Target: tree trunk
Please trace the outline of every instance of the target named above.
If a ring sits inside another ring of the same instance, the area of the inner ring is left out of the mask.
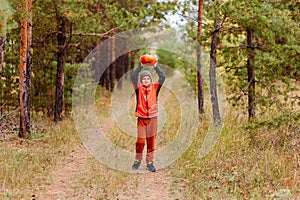
[[[26,73],[25,86],[24,90],[25,96],[25,103],[24,101],[25,111],[26,129],[29,134],[30,132],[30,93],[32,68],[32,0],[28,0],[28,15],[29,17],[27,21],[27,52]]]
[[[122,63],[123,63],[122,65],[124,68],[122,76],[125,72],[125,79],[129,78],[128,77],[128,74],[127,73],[129,69],[129,53],[126,53],[124,56],[123,60],[122,58]]]
[[[0,38],[0,76],[2,75],[3,69],[4,55],[5,47],[6,35],[5,30],[6,32],[6,26],[7,22],[5,18],[3,21],[3,28],[4,32],[2,33],[1,31],[0,35],[1,33]]]
[[[105,80],[105,86],[106,90],[109,90],[110,89],[109,85],[110,87],[110,72],[111,68],[110,70],[111,66],[109,66],[106,70],[104,74],[105,78],[104,76]]]
[[[116,75],[116,69],[115,54],[115,37],[113,36],[111,40],[110,53],[111,51],[111,63],[110,61],[111,65],[110,78],[110,91],[112,92],[114,89],[114,83]]]
[[[135,51],[131,51],[130,54],[130,70],[134,69],[135,65]]]
[[[23,138],[25,138],[29,137],[30,133],[30,115],[29,111],[26,107],[28,103],[25,101],[30,98],[29,97],[27,85],[28,81],[29,83],[29,78],[27,72],[27,65],[28,59],[27,61],[28,51],[28,38],[32,38],[30,37],[32,36],[28,37],[28,22],[26,18],[22,17],[21,22],[21,34],[20,55],[20,77],[19,81],[20,97],[20,125],[19,136]],[[28,11],[28,2],[27,0],[23,0],[22,3],[22,13],[25,15],[23,16],[27,15]]]
[[[100,55],[106,53],[101,51],[101,46],[99,45],[97,45],[96,50],[96,55],[97,59],[96,60],[96,65],[94,70],[96,71],[95,77],[99,77],[99,84],[104,87],[105,83],[105,74],[106,70],[104,70],[104,62],[103,59],[104,56],[102,56]],[[103,73],[100,77],[99,73],[100,74],[103,69]]]
[[[217,92],[216,83],[216,54],[218,42],[219,26],[219,19],[217,19],[215,20],[214,31],[212,37],[211,49],[210,54],[210,68],[209,73],[210,85],[211,101],[212,103],[213,115],[214,122],[217,126],[221,121],[221,119],[219,109]]]
[[[110,87],[110,76],[111,66],[110,64],[106,69],[104,73],[104,82],[106,90],[109,90],[110,89],[109,85]],[[111,46],[109,42],[106,43],[107,47],[107,51],[105,52],[106,58],[107,59],[111,58],[110,57],[110,46]],[[110,62],[110,61],[109,59],[107,63],[109,64]]]
[[[197,72],[198,90],[198,108],[199,114],[203,114],[204,112],[204,92],[203,73],[202,60],[201,43],[202,25],[202,18],[203,4],[203,0],[199,0],[198,7],[198,18],[197,37],[197,41],[199,45],[197,48],[197,65],[198,69]]]
[[[127,53],[123,55],[118,58],[116,64],[116,76],[117,82],[118,80],[117,87],[118,89],[122,89],[123,82],[121,81],[123,81],[122,77],[127,70],[128,68],[128,58],[127,60],[128,55]]]
[[[58,30],[59,32],[57,36],[58,45],[57,60],[57,64],[56,85],[55,103],[54,118],[54,122],[57,122],[62,120],[62,116],[64,99],[64,76],[65,60],[66,30],[66,19],[63,17],[58,17]]]
[[[2,74],[3,69],[4,55],[5,43],[6,37],[4,36],[0,36],[0,77]]]
[[[248,55],[247,65],[248,77],[248,119],[250,120],[255,117],[256,104],[255,101],[255,83],[254,56],[254,43],[253,45],[254,32],[251,30],[247,30],[247,47],[249,48]]]

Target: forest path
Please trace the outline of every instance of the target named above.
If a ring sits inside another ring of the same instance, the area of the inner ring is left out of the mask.
[[[107,177],[105,181],[98,185],[90,180],[97,179],[97,176],[101,176],[101,173],[97,174],[97,169],[92,166],[101,165],[87,150],[83,145],[77,145],[71,152],[71,153],[60,160],[49,174],[49,179],[45,186],[41,186],[42,189],[38,195],[32,199],[39,200],[63,200],[67,199],[82,200],[102,199],[111,200],[129,200],[140,199],[155,200],[159,199],[166,200],[170,200],[183,199],[177,189],[173,188],[171,179],[163,169],[152,173],[130,174],[126,177],[127,181],[121,181],[114,186],[116,189],[110,192],[105,189],[105,185],[110,185],[114,180]],[[110,173],[110,169],[107,169],[108,177],[115,173]]]
[[[70,154],[65,156],[60,160],[49,175],[51,180],[36,199],[47,200],[66,200],[64,199],[85,200],[99,199],[108,200],[133,200],[137,199],[141,200],[145,199],[150,200],[180,200],[184,199],[177,188],[172,183],[172,179],[167,172],[167,168],[160,169],[155,172],[148,172],[145,168],[144,163],[142,163],[138,172],[141,173],[130,173],[126,176],[126,180],[114,177],[117,173],[111,171],[111,169],[107,169],[105,174],[103,171],[106,167],[98,162],[82,144],[74,147]],[[166,102],[170,94],[170,89],[175,79],[178,79],[179,73],[177,72],[174,78],[170,80],[165,84],[168,88],[160,98],[160,103],[162,104]],[[110,123],[106,123],[106,126],[103,126],[104,132],[111,128]],[[102,183],[97,185],[98,180],[101,179]],[[99,178],[99,176],[106,176],[109,178]],[[98,172],[100,168],[102,172]],[[93,181],[93,179],[97,179],[97,181]],[[109,189],[105,188],[109,185]]]

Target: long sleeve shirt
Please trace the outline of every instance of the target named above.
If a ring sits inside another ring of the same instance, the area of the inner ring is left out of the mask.
[[[160,79],[156,82],[152,83],[148,86],[145,86],[138,82],[138,75],[141,71],[142,70],[142,66],[138,66],[134,72],[132,73],[131,78],[136,95],[136,102],[137,100],[135,116],[145,118],[150,118],[157,117],[158,115],[158,108],[157,104],[158,96],[160,90],[166,78],[163,72],[158,66],[154,67],[155,70],[159,78]]]

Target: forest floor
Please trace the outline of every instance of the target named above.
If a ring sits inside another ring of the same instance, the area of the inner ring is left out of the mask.
[[[40,200],[109,200],[160,199],[164,200],[225,199],[300,199],[300,175],[299,171],[300,163],[300,147],[299,104],[295,104],[292,108],[280,111],[276,109],[260,114],[262,120],[249,123],[245,115],[242,115],[240,110],[229,107],[224,127],[218,142],[210,154],[203,158],[199,158],[199,151],[204,139],[209,120],[203,120],[197,135],[190,148],[172,164],[153,173],[147,172],[143,163],[137,173],[133,173],[112,169],[103,164],[90,153],[76,132],[74,120],[67,118],[60,122],[55,124],[50,119],[38,118],[33,124],[32,138],[28,140],[21,139],[17,136],[18,130],[18,115],[2,118],[0,125],[0,199],[11,200],[19,199]],[[128,136],[122,136],[118,130],[108,127],[114,123],[100,123],[106,125],[107,135],[112,139],[117,138],[121,147],[128,147],[128,151],[134,152],[134,137],[130,141]],[[171,137],[165,137],[163,130],[158,140],[158,148],[169,142]],[[165,124],[171,134],[175,132],[176,126],[169,126]],[[109,98],[103,95],[106,99],[99,101],[108,107]],[[176,116],[175,109],[170,111],[170,116]],[[170,96],[165,95],[161,100],[167,97],[174,98],[170,92]],[[128,162],[129,170],[132,163]]]
[[[35,199],[47,200],[82,199],[109,199],[130,200],[139,199],[158,200],[156,199],[171,200],[182,199],[182,197],[176,189],[172,188],[172,181],[171,179],[164,170],[159,170],[153,173],[131,174],[132,178],[127,184],[123,184],[112,194],[103,194],[105,197],[98,198],[102,195],[97,192],[96,185],[89,187],[83,184],[84,182],[83,178],[91,174],[87,170],[91,169],[91,166],[97,162],[93,156],[92,157],[82,144],[74,147],[70,154],[66,156],[58,162],[49,175],[51,182],[44,186],[43,190],[37,195]],[[97,174],[93,175],[97,177]]]

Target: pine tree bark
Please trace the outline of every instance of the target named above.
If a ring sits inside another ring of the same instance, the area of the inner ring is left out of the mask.
[[[118,58],[116,64],[116,79],[118,80],[117,87],[118,89],[122,89],[123,81],[124,77],[126,80],[128,77],[126,72],[128,72],[129,66],[129,53],[126,53]],[[125,73],[125,77],[124,75]]]
[[[96,76],[100,78],[99,83],[100,85],[104,87],[105,83],[105,74],[106,70],[104,70],[104,62],[103,59],[104,56],[102,56],[100,55],[106,53],[101,51],[101,46],[99,45],[97,45],[96,50],[96,55],[98,59],[96,59]],[[103,73],[100,77],[99,73],[100,74],[103,69]]]
[[[58,17],[58,30],[59,32],[57,36],[58,47],[57,58],[57,63],[56,84],[55,102],[54,117],[54,122],[57,122],[62,120],[62,116],[64,100],[64,78],[65,60],[66,30],[66,19],[63,17]]]
[[[105,86],[106,90],[110,90],[110,75],[111,71],[110,73],[111,67],[110,65],[106,70],[104,74],[105,78]]]
[[[125,73],[125,79],[129,78],[128,77],[128,74],[127,73],[129,69],[129,53],[126,53],[123,58],[122,61],[122,65],[124,68],[122,75]]]
[[[134,69],[135,65],[135,51],[131,51],[130,54],[130,70]]]
[[[5,47],[6,38],[6,34],[4,31],[4,34],[3,32],[1,36],[0,34],[0,76],[2,76],[3,68],[4,57]],[[6,20],[3,20],[3,30],[7,29],[6,28],[6,24],[7,24]]]
[[[28,0],[28,15],[29,17],[27,21],[27,48],[26,75],[24,92],[25,94],[25,100],[24,104],[25,108],[25,113],[26,129],[29,134],[30,134],[30,98],[30,90],[31,84],[32,64],[32,19],[32,0]]]
[[[30,88],[31,66],[31,54],[30,50],[31,46],[31,36],[32,32],[31,23],[31,7],[32,5],[31,0],[22,0],[22,11],[24,15],[21,20],[21,33],[20,56],[20,76],[19,80],[20,98],[20,125],[19,136],[23,138],[28,138],[30,135]],[[24,16],[29,15],[29,17],[27,20]]]
[[[115,37],[113,36],[111,40],[111,49],[110,47],[111,55],[111,60],[110,64],[111,62],[110,78],[110,91],[112,92],[114,89],[114,83],[116,75],[116,69],[115,54]]]
[[[106,70],[104,76],[105,74],[105,86],[106,90],[110,90],[110,79],[111,69],[111,65],[109,65]],[[107,42],[107,47],[106,58],[109,59],[111,58],[111,54],[110,56],[111,50],[110,50],[111,48],[111,43],[109,42]],[[109,61],[108,59],[108,63],[111,63],[110,59]]]
[[[5,43],[6,37],[4,36],[0,36],[0,76],[2,75],[3,67],[4,57]]]
[[[250,120],[255,117],[256,106],[255,99],[255,78],[254,59],[254,46],[253,41],[254,37],[254,33],[253,31],[248,29],[247,32],[247,46],[249,50],[248,51],[247,69],[248,73],[248,119]]]
[[[116,73],[117,87],[118,89],[122,89],[122,80],[121,78],[124,73],[124,57],[125,59],[124,55],[120,56],[116,61]]]
[[[199,114],[203,114],[204,112],[204,90],[203,71],[202,60],[201,43],[202,25],[202,18],[203,4],[203,0],[199,0],[198,7],[198,18],[197,37],[197,41],[199,45],[197,48],[197,69],[198,67],[197,74],[198,92],[198,106]]]
[[[217,125],[221,122],[220,112],[219,110],[218,99],[216,83],[216,60],[217,62],[216,55],[218,42],[219,32],[219,26],[220,20],[218,19],[216,19],[214,23],[215,23],[214,27],[214,31],[212,35],[211,49],[210,52],[210,68],[209,73],[210,85],[210,89],[212,106],[214,123]]]

